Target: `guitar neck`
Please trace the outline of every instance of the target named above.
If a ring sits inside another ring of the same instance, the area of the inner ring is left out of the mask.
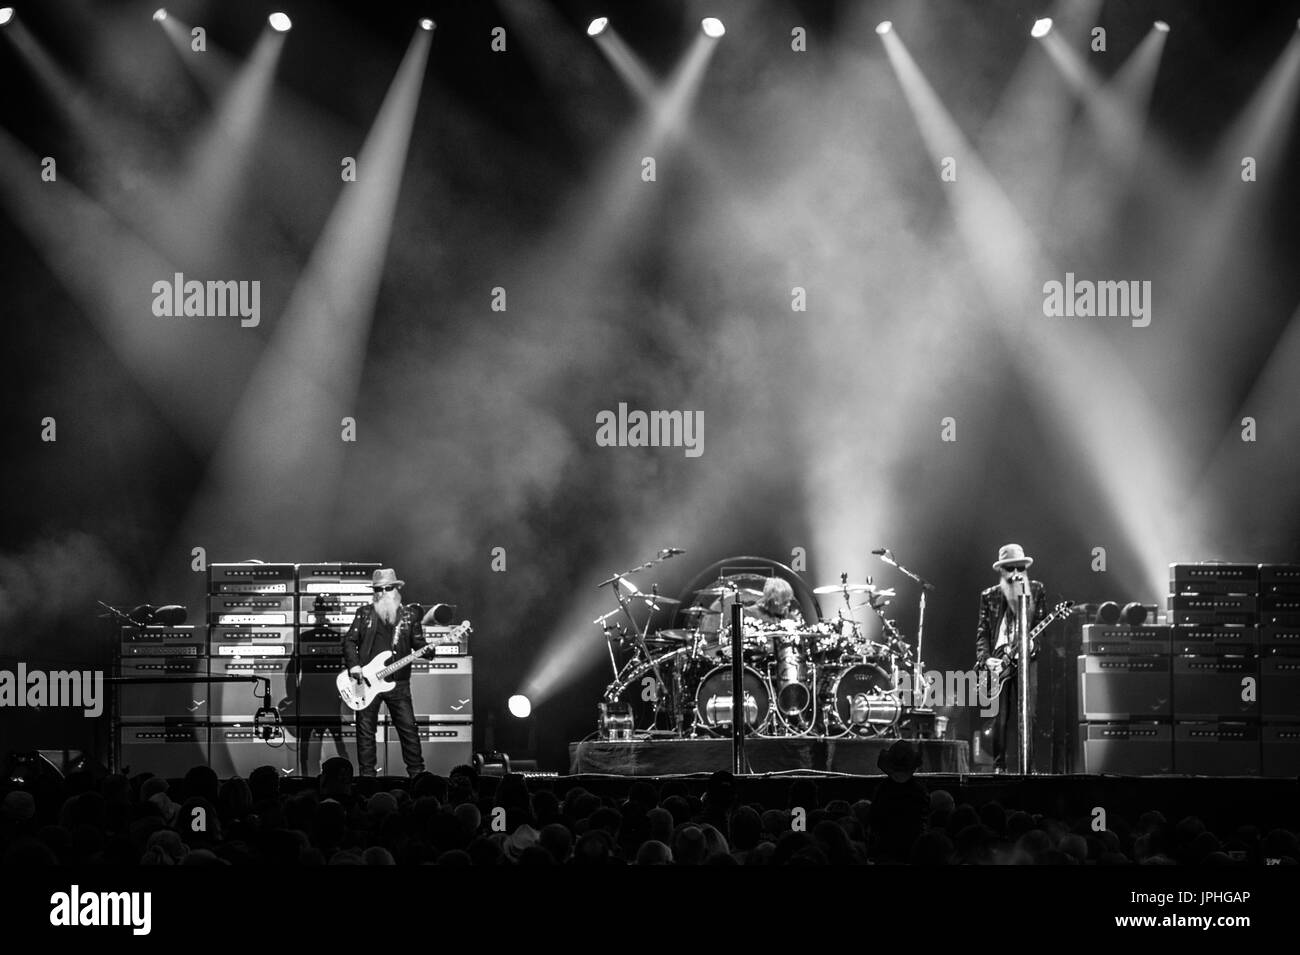
[[[376,676],[381,679],[385,678],[390,674],[399,670],[426,654],[438,644],[429,641],[424,647],[414,650],[399,660],[384,667],[377,671]],[[427,637],[431,631],[453,637],[457,637],[471,631],[467,621],[454,628],[423,628]]]
[[[380,669],[375,675],[382,680],[392,673],[403,668],[418,658],[426,654],[428,650],[432,648],[435,644],[427,644],[423,647],[413,651],[399,660]]]
[[[1068,611],[1074,605],[1064,603],[1059,605],[1040,622],[1029,634],[1028,641],[1031,645],[1037,637],[1053,622],[1060,616]],[[1019,644],[1015,642],[1007,645],[1006,656],[1009,660],[1017,657]]]

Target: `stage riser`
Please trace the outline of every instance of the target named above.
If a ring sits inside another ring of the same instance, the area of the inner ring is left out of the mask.
[[[570,744],[570,773],[606,773],[620,775],[669,775],[730,770],[732,766],[732,742],[728,739],[711,740],[672,740],[615,742],[601,741]],[[784,738],[748,740],[744,746],[751,773],[764,773],[802,770],[860,775],[880,774],[877,763],[880,753],[895,741],[884,739],[827,739]],[[970,771],[969,744],[963,741],[915,740],[922,757],[922,772],[966,773]]]

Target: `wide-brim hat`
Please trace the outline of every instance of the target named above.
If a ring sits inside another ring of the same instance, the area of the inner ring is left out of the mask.
[[[398,579],[394,569],[388,568],[375,570],[372,577],[372,588],[391,586],[395,586],[399,588],[404,587],[405,581]]]
[[[919,749],[911,742],[907,740],[897,740],[888,748],[880,752],[877,763],[878,767],[882,772],[887,773],[898,771],[908,771],[915,772],[922,765],[922,758]]]
[[[1033,564],[1033,558],[1026,556],[1023,547],[1018,544],[1007,544],[1000,548],[997,561],[992,564],[993,569],[998,570],[1004,567],[1016,566],[1026,568]]]

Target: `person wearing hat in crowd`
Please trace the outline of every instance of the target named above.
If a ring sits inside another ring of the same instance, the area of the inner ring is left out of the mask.
[[[403,607],[401,591],[406,582],[399,580],[393,568],[377,569],[372,576],[373,605],[359,607],[343,642],[343,656],[349,673],[359,691],[363,690],[362,667],[383,654],[392,653],[398,659],[425,645],[419,607]],[[377,775],[377,748],[375,736],[381,702],[385,704],[400,740],[403,759],[410,777],[425,771],[410,688],[410,665],[389,675],[387,679],[395,684],[394,688],[377,696],[370,706],[357,711],[356,727],[359,775],[372,777]]]
[[[1031,631],[1047,614],[1044,585],[1041,581],[1029,580],[1026,570],[1034,563],[1020,544],[1007,544],[1000,548],[997,559],[992,566],[999,574],[999,582],[981,593],[976,645],[976,669],[989,669],[995,689],[998,678],[1006,664],[1004,658],[994,653],[1001,647],[1010,647],[1017,638],[1018,595],[1027,587],[1029,596],[1026,628]],[[992,750],[996,772],[1006,771],[1008,749],[1014,755],[1019,749],[1013,745],[1018,703],[1017,678],[1007,680],[996,702],[997,711],[993,718]]]
[[[909,740],[899,739],[878,754],[877,766],[886,777],[878,787],[869,809],[872,848],[878,859],[885,862],[904,863],[909,861],[912,846],[925,830],[930,815],[930,799],[927,786],[914,775],[922,766],[922,755],[916,744]]]

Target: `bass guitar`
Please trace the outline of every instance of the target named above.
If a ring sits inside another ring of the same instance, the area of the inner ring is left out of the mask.
[[[990,658],[1002,659],[1006,664],[998,674],[998,685],[990,695],[990,700],[999,696],[1007,682],[1015,672],[1018,661],[1020,642],[1016,640],[998,647],[990,654]],[[1047,627],[1059,617],[1070,611],[1074,605],[1074,601],[1062,601],[1029,633],[1031,656],[1037,650],[1033,643]]]
[[[345,667],[336,677],[336,686],[341,699],[353,712],[365,709],[381,694],[395,688],[395,682],[387,680],[388,676],[427,654],[440,644],[454,642],[472,631],[471,623],[464,621],[454,628],[442,627],[425,627],[423,632],[427,638],[431,634],[440,636],[440,640],[427,642],[425,646],[389,663],[395,655],[392,651],[381,653],[361,668],[359,683],[353,679]]]

